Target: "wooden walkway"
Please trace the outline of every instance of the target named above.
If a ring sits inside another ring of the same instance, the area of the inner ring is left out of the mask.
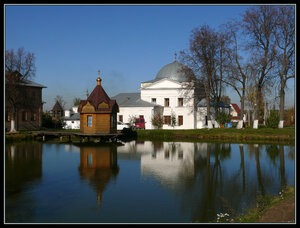
[[[36,137],[42,137],[44,142],[45,140],[46,142],[46,137],[59,137],[62,142],[63,137],[68,137],[68,141],[72,141],[72,136],[75,136],[80,137],[80,141],[83,142],[86,138],[89,143],[90,139],[91,138],[95,138],[100,140],[101,141],[106,141],[110,140],[112,141],[116,141],[118,137],[123,135],[122,133],[104,134],[85,134],[78,132],[61,132],[39,131],[32,131],[34,132],[30,132]]]

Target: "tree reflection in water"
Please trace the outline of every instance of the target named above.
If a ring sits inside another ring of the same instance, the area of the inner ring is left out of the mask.
[[[160,150],[154,149],[155,156],[145,155],[141,156],[141,170],[143,175],[153,175],[163,185],[173,189],[176,193],[176,197],[180,197],[183,210],[191,210],[191,220],[195,221],[208,222],[216,219],[216,213],[228,213],[232,216],[236,216],[254,203],[258,195],[265,196],[267,187],[274,186],[274,172],[268,172],[264,162],[262,166],[261,158],[262,154],[270,156],[267,152],[267,147],[261,145],[253,144],[243,145],[245,144],[234,145],[234,151],[232,155],[232,145],[228,144],[198,143],[194,143],[193,152],[190,145],[183,143],[164,143]],[[279,147],[281,150],[281,156],[272,158],[280,160],[281,186],[285,186],[286,184],[283,147]],[[171,166],[172,157],[176,156],[180,153],[184,153],[183,159],[179,165],[178,160],[173,160],[173,165]],[[240,163],[236,163],[230,156],[236,157],[238,152]],[[245,146],[248,153],[248,155],[245,155]],[[193,172],[187,170],[193,168]],[[186,165],[183,166],[185,160]],[[180,168],[183,171],[179,172]]]

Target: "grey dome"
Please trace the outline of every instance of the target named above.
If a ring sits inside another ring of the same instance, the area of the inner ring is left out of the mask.
[[[184,65],[180,63],[175,60],[175,61],[171,63],[166,65],[160,69],[160,70],[157,74],[155,80],[159,80],[165,78],[181,82],[185,82],[188,81],[188,76],[187,78],[186,73],[181,69],[189,69]]]

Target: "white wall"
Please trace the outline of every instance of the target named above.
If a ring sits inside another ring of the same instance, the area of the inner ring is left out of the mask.
[[[63,121],[67,124],[64,126],[64,129],[80,129],[80,120],[65,120]]]
[[[151,118],[152,120],[153,107],[119,107],[119,113],[117,113],[117,121],[119,121],[119,116],[122,115],[123,115],[123,122],[125,123],[129,123],[129,120],[130,116],[134,116],[138,118],[141,115],[143,115],[145,120],[145,129],[152,129]]]
[[[163,106],[165,105],[165,98],[169,98],[169,107],[164,107],[163,116],[171,116],[173,111],[176,116],[176,121],[177,123],[174,129],[194,129],[196,126],[195,122],[196,116],[195,118],[196,113],[194,111],[194,100],[188,98],[193,96],[193,91],[184,90],[179,83],[175,83],[171,81],[163,79],[161,82],[157,82],[152,85],[145,88],[141,88],[141,99],[148,102],[152,102],[152,98],[156,98],[156,104]],[[183,125],[178,126],[178,116],[183,116]],[[178,107],[178,98],[183,98],[183,107]],[[172,125],[167,125],[163,124],[163,129],[173,129]]]

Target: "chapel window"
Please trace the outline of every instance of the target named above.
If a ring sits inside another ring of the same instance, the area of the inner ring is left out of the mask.
[[[87,118],[87,125],[88,127],[92,127],[92,115],[88,115]]]

